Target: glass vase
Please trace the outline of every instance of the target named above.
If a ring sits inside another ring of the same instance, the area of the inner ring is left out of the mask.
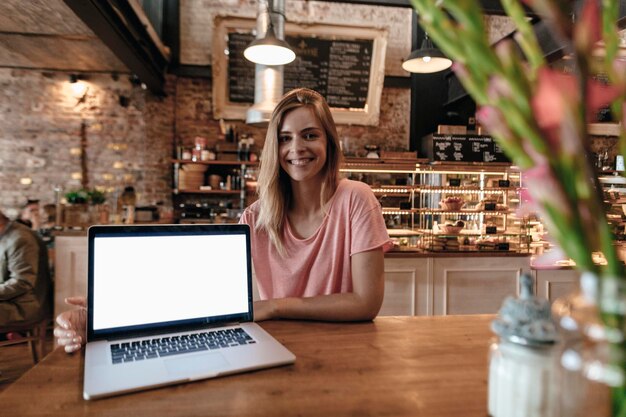
[[[623,337],[623,332],[616,329],[611,329],[603,323],[598,302],[601,298],[599,285],[600,281],[597,275],[586,272],[581,275],[580,290],[554,301],[552,308],[553,314],[561,330],[560,350],[558,355],[559,371],[557,375],[558,397],[557,402],[557,415],[561,417],[598,417],[621,416],[620,409],[626,408],[626,400],[619,401],[619,391],[623,390],[624,380],[621,363],[623,349],[620,341]],[[618,399],[612,408],[612,395]]]

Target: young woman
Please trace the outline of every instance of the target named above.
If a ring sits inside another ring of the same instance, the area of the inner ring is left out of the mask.
[[[392,246],[386,230],[379,203],[367,184],[338,178],[341,155],[336,128],[328,106],[322,96],[310,89],[296,89],[286,94],[275,108],[270,121],[263,150],[258,181],[259,200],[244,211],[240,222],[250,225],[253,264],[261,300],[254,302],[254,316],[256,321],[277,318],[341,321],[371,320],[377,315],[382,302],[384,290],[383,253]],[[82,308],[61,314],[57,319],[55,334],[68,352],[79,349],[85,338],[85,304],[83,298],[71,298],[68,302]]]

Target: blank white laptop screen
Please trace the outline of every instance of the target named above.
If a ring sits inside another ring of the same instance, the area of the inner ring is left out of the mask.
[[[135,236],[113,237],[95,237],[94,242],[93,262],[94,304],[93,329],[97,330],[214,316],[248,313],[248,296],[246,236],[242,234],[225,235]]]

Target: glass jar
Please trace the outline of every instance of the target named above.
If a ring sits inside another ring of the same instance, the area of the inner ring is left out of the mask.
[[[504,302],[498,316],[492,323],[492,329],[499,339],[490,346],[489,362],[488,411],[491,417],[557,417],[557,408],[556,404],[558,400],[556,378],[558,368],[556,359],[558,350],[556,348],[557,334],[556,327],[552,319],[549,302],[533,295],[533,280],[530,275],[525,274],[520,277],[520,298],[508,297]]]
[[[500,339],[491,345],[489,355],[488,413],[491,417],[556,417],[556,402],[557,398],[555,381],[556,375],[556,350],[553,345],[531,347]]]
[[[552,310],[560,329],[562,341],[558,355],[560,367],[557,383],[559,387],[558,415],[565,417],[605,417],[622,414],[611,413],[611,386],[624,386],[623,372],[613,364],[619,363],[622,357],[621,349],[610,349],[610,339],[618,343],[623,337],[623,332],[611,331],[602,323],[597,303],[599,283],[597,275],[586,272],[581,275],[579,291],[558,299],[553,303]]]
[[[194,161],[199,161],[201,160],[202,152],[203,149],[202,148],[199,144],[196,144],[191,153],[191,160]]]

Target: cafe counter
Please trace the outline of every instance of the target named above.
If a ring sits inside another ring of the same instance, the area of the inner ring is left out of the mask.
[[[508,252],[474,252],[470,254],[445,252],[390,251],[385,256],[385,296],[380,314],[385,316],[394,315],[410,316],[470,314],[492,314],[497,312],[506,295],[517,295],[519,273],[531,271],[531,257],[527,254]],[[55,237],[55,294],[54,301],[55,315],[70,308],[63,302],[66,297],[76,295],[86,295],[87,259],[87,235],[60,235]],[[561,277],[533,270],[538,295],[544,295],[551,299],[571,290],[573,280],[571,272]]]

